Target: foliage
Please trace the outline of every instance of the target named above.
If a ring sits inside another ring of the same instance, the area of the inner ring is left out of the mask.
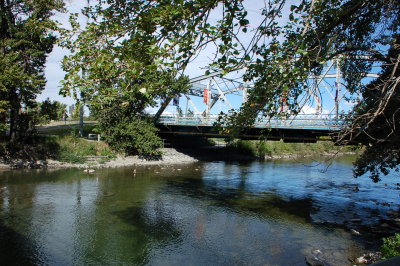
[[[60,136],[56,138],[56,142],[59,146],[59,151],[55,154],[55,158],[59,160],[64,162],[77,163],[84,163],[86,160],[85,156],[107,156],[107,159],[115,157],[115,153],[112,152],[110,148],[106,144],[102,142],[90,141],[80,138],[75,134],[64,136]]]
[[[87,8],[84,12],[91,21],[85,31],[80,31],[76,18],[71,18],[72,30],[78,37],[72,37],[71,32],[65,31],[63,45],[72,49],[74,53],[64,61],[64,69],[68,72],[64,84],[64,92],[100,105],[108,104],[116,98],[121,98],[129,104],[134,103],[138,106],[134,114],[139,114],[144,108],[154,105],[157,99],[168,101],[171,96],[183,90],[183,86],[173,86],[189,63],[206,45],[212,45],[216,55],[209,68],[223,73],[246,65],[245,81],[255,84],[248,94],[248,100],[239,111],[233,111],[229,117],[223,117],[221,123],[235,135],[253,124],[254,120],[261,116],[273,117],[279,115],[281,102],[284,98],[291,113],[298,113],[301,107],[300,95],[321,94],[307,83],[309,75],[320,76],[327,61],[337,59],[344,78],[342,85],[351,93],[361,92],[363,97],[352,115],[348,117],[351,126],[338,137],[338,143],[342,144],[351,141],[367,144],[366,152],[356,164],[355,173],[357,177],[370,170],[375,181],[380,172],[386,173],[399,164],[399,94],[399,40],[400,11],[398,0],[302,0],[289,7],[286,0],[268,0],[260,13],[262,22],[253,28],[249,23],[249,17],[243,0],[183,1],[140,1],[106,0]],[[382,70],[378,79],[365,85],[362,80],[374,64],[380,66]],[[379,161],[374,160],[373,153],[378,154]]]
[[[383,238],[383,245],[381,246],[382,258],[384,259],[388,259],[393,257],[400,256],[400,233],[398,233],[393,236],[385,238]]]
[[[256,148],[255,147],[254,143],[250,141],[235,140],[233,141],[232,141],[227,144],[228,150],[232,150],[241,154],[248,155],[252,155],[257,156]]]
[[[329,154],[339,152],[349,152],[347,151],[355,152],[362,151],[355,146],[347,146],[343,147],[339,146],[335,146],[332,142],[324,141],[320,141],[316,143],[286,143],[282,141],[265,141],[261,140],[257,141],[253,140],[235,140],[227,143],[228,149],[234,150],[236,152],[243,154],[251,155],[263,158],[270,156],[279,155],[298,155],[302,156],[315,155]]]
[[[144,156],[156,156],[161,154],[157,149],[162,146],[162,141],[157,135],[157,129],[151,119],[141,114],[142,115],[130,111],[132,107],[135,108],[135,104],[129,105],[116,101],[114,104],[108,106],[104,106],[98,113],[99,128],[98,129],[105,141],[115,150],[129,154],[138,154]]]
[[[36,161],[40,160],[44,160],[49,158],[53,158],[55,153],[56,155],[59,151],[59,146],[55,139],[51,137],[45,137],[34,135],[28,135],[23,138],[19,139],[19,145],[14,145],[8,141],[2,142],[0,149],[0,156],[6,161],[12,161],[20,159],[36,163]]]
[[[77,105],[76,103],[73,109],[73,111],[71,115],[71,118],[75,120],[79,120],[80,118],[80,114],[82,103],[78,102]]]
[[[0,156],[9,161],[20,159],[29,160],[35,162],[38,160],[45,160],[50,158],[64,162],[75,163],[86,163],[86,156],[106,156],[101,159],[101,163],[108,161],[112,158],[116,158],[116,153],[112,151],[110,147],[105,142],[91,141],[78,137],[78,132],[77,128],[73,128],[65,129],[65,127],[61,130],[46,129],[40,133],[46,133],[46,136],[34,135],[25,136],[24,138],[20,139],[19,145],[10,145],[8,141],[0,143]],[[93,132],[92,130],[94,126],[85,126],[84,130],[87,132]]]
[[[4,134],[4,133],[7,129],[8,128],[6,122],[6,114],[5,112],[3,113],[0,112],[0,136]]]
[[[56,23],[49,18],[54,15],[56,11],[63,11],[64,2],[60,0],[39,1],[19,0],[10,0],[6,1],[0,1],[0,100],[0,113],[10,108],[10,131],[11,141],[15,142],[18,135],[21,131],[21,118],[27,119],[27,116],[22,117],[19,113],[20,108],[24,106],[29,108],[33,105],[36,94],[43,90],[45,84],[44,67],[46,61],[46,57],[51,51],[56,38],[51,32],[56,29]]]
[[[126,27],[140,27],[132,22],[126,25],[116,20],[118,13],[110,14],[111,10],[102,10],[100,5],[94,8],[87,8],[85,14],[94,21],[89,23],[85,30],[81,30],[76,16],[71,17],[72,30],[63,30],[63,46],[74,52],[63,60],[63,68],[67,73],[63,82],[62,92],[88,104],[92,110],[99,110],[104,105],[109,105],[115,100],[129,103],[132,111],[136,114],[142,113],[145,108],[155,106],[158,100],[165,100],[187,89],[187,78],[183,76],[176,77],[177,71],[162,63],[158,49],[153,40],[143,29],[136,29]],[[135,2],[116,1],[120,4],[127,8]]]
[[[393,47],[389,51],[391,58],[396,58],[393,63],[383,66],[380,77],[363,88],[362,95],[364,100],[357,105],[354,110],[354,115],[350,118],[352,122],[352,126],[342,134],[341,138],[344,140],[349,139],[358,141],[366,145],[366,150],[356,162],[354,172],[356,176],[360,176],[370,171],[370,176],[374,182],[379,182],[381,173],[386,175],[393,169],[398,172],[400,163],[400,141],[398,137],[400,133],[400,70],[399,66],[400,62],[400,35],[399,33],[394,41]]]
[[[114,12],[113,7],[103,9],[100,4],[94,7],[90,7],[85,10],[85,14],[92,20],[82,32],[75,16],[71,17],[72,30],[64,30],[62,45],[74,52],[63,60],[63,68],[67,73],[63,82],[63,93],[89,105],[91,110],[96,116],[100,124],[99,131],[107,142],[115,149],[130,154],[137,153],[141,155],[159,155],[157,148],[161,146],[162,142],[156,134],[156,129],[152,121],[144,116],[145,109],[156,105],[158,100],[168,103],[170,98],[179,93],[188,90],[187,77],[181,75],[177,77],[177,70],[168,66],[162,57],[154,38],[145,30],[153,27],[147,22],[127,22],[120,15]],[[136,2],[115,1],[116,5],[125,7],[128,12],[136,10],[134,6]],[[163,53],[171,53],[173,50],[168,51],[164,50]],[[121,17],[121,21],[115,19]],[[111,6],[114,1],[110,1]]]
[[[59,120],[61,119],[65,116],[66,112],[66,104],[63,104],[57,101],[51,101],[48,97],[44,102],[40,103],[39,104],[39,110],[40,116],[43,121],[48,122],[51,120]]]
[[[8,116],[7,107],[7,101],[3,100],[5,96],[6,92],[6,89],[0,85],[0,135],[2,135],[4,131],[8,128],[6,124],[6,120]],[[1,85],[1,80],[0,83]]]

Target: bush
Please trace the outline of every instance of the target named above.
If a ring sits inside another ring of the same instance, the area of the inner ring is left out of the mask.
[[[228,149],[229,149],[240,154],[257,156],[257,153],[256,148],[253,142],[252,141],[244,140],[233,140],[227,144]]]
[[[55,155],[56,159],[64,162],[75,163],[84,163],[86,160],[85,156],[108,156],[107,160],[110,158],[115,158],[116,156],[107,145],[103,142],[99,142],[89,141],[85,139],[79,138],[72,131],[72,134],[68,136],[57,137],[57,142],[59,145],[59,152]]]
[[[265,158],[267,156],[271,156],[272,152],[272,147],[268,142],[264,141],[259,141],[257,144],[257,156],[262,157],[260,158]]]
[[[383,245],[381,246],[382,258],[384,259],[388,259],[393,257],[400,256],[400,233],[398,233],[393,236],[385,238],[383,238]]]
[[[75,163],[84,163],[86,162],[86,158],[80,155],[79,154],[78,152],[67,149],[65,150],[63,149],[58,156],[58,160],[62,162]]]
[[[333,142],[326,141],[322,141],[315,143],[286,143],[282,141],[246,140],[233,140],[228,143],[227,147],[237,153],[238,153],[256,156],[263,158],[267,156],[278,155],[287,155],[291,154],[302,155],[319,155],[321,154],[339,151],[359,151],[361,147],[355,146],[335,146]]]
[[[129,107],[127,107],[122,104],[115,104],[98,112],[98,120],[99,124],[98,131],[104,139],[114,150],[128,154],[137,154],[146,157],[151,157],[158,156],[162,153],[158,149],[162,147],[162,140],[158,137],[157,132],[158,130],[149,117],[133,112],[129,111]]]

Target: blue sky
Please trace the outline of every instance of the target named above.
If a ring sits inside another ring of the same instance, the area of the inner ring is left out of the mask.
[[[68,54],[67,50],[57,46],[55,46],[52,53],[49,56],[47,60],[45,73],[47,81],[46,88],[37,98],[38,101],[43,101],[48,97],[52,100],[56,100],[71,105],[75,102],[72,98],[59,95],[59,90],[61,85],[61,81],[64,77],[65,73],[61,68],[60,63],[64,56]],[[184,73],[190,77],[195,77],[204,74],[205,68],[212,60],[215,49],[209,46],[204,50],[202,51],[200,56],[197,57],[195,61],[191,63]],[[67,13],[60,13],[55,15],[54,19],[60,22],[62,27],[68,27],[69,25],[68,19],[70,13],[80,13],[81,9],[85,7],[88,1],[76,0],[67,0],[66,3]],[[260,14],[260,10],[264,5],[263,1],[255,0],[245,0],[245,5],[248,10],[251,23],[255,25],[259,24],[262,16],[254,16],[254,14]],[[211,17],[211,21],[215,22],[219,19],[218,14],[221,10],[217,9]],[[246,36],[242,36],[244,43],[246,43]],[[85,20],[81,18],[81,22],[83,25]]]
[[[69,105],[73,105],[75,101],[72,98],[59,95],[60,83],[63,78],[65,73],[61,69],[60,62],[64,56],[68,54],[68,51],[56,46],[48,58],[46,66],[46,73],[47,82],[46,89],[37,97],[38,101],[42,101],[49,97],[52,100],[60,101]],[[185,71],[185,74],[192,78],[204,74],[206,66],[211,62],[216,48],[209,45],[188,67]],[[261,10],[264,6],[264,1],[256,0],[246,0],[244,4],[249,13],[248,18],[252,27],[258,26],[262,22]],[[67,27],[69,26],[68,18],[70,13],[79,13],[82,8],[86,6],[87,1],[79,0],[70,0],[66,2],[66,6],[69,12],[61,14],[57,14],[54,18],[60,22],[62,26]],[[333,105],[333,101],[331,96],[327,90],[323,89],[324,97],[327,96],[324,102],[326,111],[330,111]],[[242,99],[241,95],[232,95],[227,97],[233,107],[238,109]],[[218,113],[229,109],[227,104],[222,102],[218,102],[213,109],[212,113]],[[191,97],[201,113],[205,110],[205,105],[202,98]],[[248,44],[252,35],[251,29],[247,34],[242,33],[239,37],[245,46]],[[279,19],[281,23],[287,22],[288,10],[291,4],[289,0],[283,12],[283,17]],[[220,19],[221,9],[217,8],[214,13],[210,15],[211,22],[215,22]],[[172,104],[166,109],[166,113],[176,113],[176,108]],[[186,106],[186,99],[181,97],[180,106],[185,112]],[[330,79],[326,85],[334,86],[334,80]],[[343,109],[351,109],[351,104],[343,105]],[[237,78],[241,73],[232,73],[231,77]],[[313,111],[315,107],[309,105],[307,112]],[[158,108],[150,108],[149,111],[153,112]],[[81,18],[81,22],[83,25],[85,20]],[[207,86],[204,84],[204,88]]]
[[[47,82],[45,90],[37,97],[37,101],[42,101],[48,98],[62,102],[72,106],[76,102],[70,97],[64,97],[59,94],[62,79],[64,78],[65,72],[62,71],[60,63],[64,56],[68,55],[68,51],[57,46],[55,46],[52,53],[49,56],[46,65],[46,71],[45,71]],[[215,53],[215,47],[207,46],[201,53],[187,68],[184,74],[192,78],[204,74],[205,71],[208,64],[210,64]],[[67,13],[58,14],[53,18],[61,23],[61,26],[65,27],[69,26],[68,18],[70,13],[80,13],[81,9],[87,5],[87,1],[77,0],[67,0],[66,3]],[[256,0],[246,0],[244,3],[246,9],[249,13],[248,18],[250,22],[250,25],[259,25],[263,18],[260,16],[261,10],[264,6],[264,1]],[[236,108],[240,106],[241,100],[241,96],[227,96],[232,105]],[[210,17],[210,21],[215,23],[218,19],[219,21],[222,8],[217,8]],[[228,106],[225,104],[218,103],[214,108],[214,112],[217,112],[227,110]],[[248,44],[252,31],[246,34],[242,34],[240,37],[244,45]],[[206,107],[202,105],[202,99],[197,99],[193,98],[193,100],[199,107],[199,109]],[[172,105],[167,108],[166,112],[175,112],[176,110]],[[185,99],[181,99],[181,108],[185,108]],[[85,19],[82,17],[80,22],[84,25]],[[153,111],[158,108],[150,109],[150,111]]]
[[[68,51],[59,47],[60,46],[55,46],[51,54],[49,55],[47,60],[45,73],[47,81],[46,88],[37,98],[38,101],[43,101],[47,98],[50,98],[51,100],[55,100],[71,105],[76,101],[69,97],[65,98],[59,94],[60,87],[61,85],[61,81],[64,77],[64,73],[61,68],[61,63],[60,63],[64,56],[68,54]],[[68,21],[70,13],[80,13],[80,10],[86,5],[86,1],[78,0],[66,0],[66,8],[70,11],[67,13],[59,13],[54,16],[54,19],[60,22],[62,26],[67,27],[69,25]]]

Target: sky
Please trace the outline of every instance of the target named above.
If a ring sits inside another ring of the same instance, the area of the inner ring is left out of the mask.
[[[47,98],[65,103],[72,106],[75,102],[73,98],[60,96],[59,92],[61,85],[61,81],[64,77],[65,73],[61,70],[61,61],[65,55],[68,55],[68,51],[60,47],[55,46],[52,53],[48,56],[45,73],[47,81],[46,88],[37,98],[38,101],[43,101]],[[212,60],[216,48],[208,47],[196,58],[196,60],[189,65],[184,74],[188,75],[191,78],[205,74],[205,68]],[[68,17],[70,13],[80,13],[81,9],[86,6],[87,1],[79,0],[66,0],[67,13],[60,13],[55,15],[54,19],[60,22],[63,27],[69,27]],[[258,0],[245,0],[244,4],[247,11],[249,12],[248,17],[251,26],[259,25],[262,19],[260,15],[261,10],[264,6],[264,1]],[[231,95],[227,97],[233,107],[238,108],[242,100],[241,96]],[[229,109],[226,103],[219,101],[213,109],[212,113],[218,113]],[[197,97],[192,97],[193,102],[195,103],[201,114],[205,109],[205,105],[202,98]],[[249,43],[250,36],[253,36],[251,31],[240,36],[241,40],[245,45]],[[171,103],[164,113],[171,114],[177,113],[177,109]],[[210,16],[212,21],[218,20],[221,9],[217,8],[215,12]],[[185,97],[181,97],[180,105],[183,110],[186,109],[186,104],[191,109]],[[288,15],[288,11],[284,10],[283,15],[281,19],[281,23],[285,23]],[[316,111],[313,106],[306,106],[304,111],[308,113]],[[157,108],[150,108],[146,111],[153,113],[158,109]],[[84,24],[85,20],[82,16],[79,23]],[[327,100],[328,105],[332,106],[332,100]],[[240,75],[240,73],[234,73],[230,76]],[[290,1],[288,1],[287,9],[290,5]],[[324,111],[326,112],[332,107],[329,107]],[[327,96],[330,93],[325,92]],[[350,108],[351,106],[346,107]]]
[[[38,101],[43,101],[47,98],[65,103],[72,106],[75,102],[71,97],[64,97],[58,94],[61,86],[61,82],[64,77],[65,73],[61,68],[61,62],[64,56],[68,55],[68,51],[56,45],[48,57],[46,65],[45,75],[47,80],[47,83],[45,89],[37,98]],[[204,74],[205,68],[212,60],[215,49],[211,47],[208,47],[200,53],[202,54],[196,58],[196,60],[189,65],[184,74],[189,76],[191,78],[199,76]],[[63,13],[59,13],[54,16],[54,19],[61,23],[62,28],[70,26],[68,20],[71,13],[80,13],[81,9],[87,5],[87,1],[79,0],[66,0],[66,7],[69,12]],[[264,5],[264,1],[256,0],[245,0],[245,6],[249,13],[249,19],[251,24],[258,25],[262,17],[253,15],[260,14],[260,10]],[[219,19],[217,15],[221,10],[217,9],[214,15],[211,16],[211,21],[215,21]],[[79,23],[84,24],[85,20],[82,16]],[[244,43],[246,43],[246,38],[244,37]]]
[[[61,84],[61,80],[64,78],[65,72],[62,71],[61,66],[61,61],[65,55],[68,55],[68,51],[56,45],[53,50],[50,54],[47,59],[45,74],[47,81],[45,89],[37,98],[38,101],[43,101],[48,98],[62,102],[69,105],[73,105],[75,102],[72,98],[59,95],[59,92]],[[66,13],[59,13],[54,16],[54,19],[60,22],[61,26],[68,27],[69,23],[68,21],[70,13],[80,13],[80,10],[86,5],[86,1],[80,0],[66,0],[66,7],[69,11]]]

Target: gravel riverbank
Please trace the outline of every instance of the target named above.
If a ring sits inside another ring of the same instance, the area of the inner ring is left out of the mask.
[[[119,156],[116,158],[106,162],[101,160],[105,158],[94,158],[86,163],[78,164],[63,162],[58,161],[49,159],[45,161],[38,161],[16,160],[8,162],[0,162],[0,169],[7,170],[7,169],[24,168],[111,168],[128,166],[139,165],[163,165],[180,164],[193,163],[198,161],[197,159],[191,156],[178,151],[172,148],[164,148],[162,150],[163,154],[160,160],[149,160],[143,159],[138,156]]]
[[[147,160],[138,156],[123,156],[119,155],[117,158],[106,161],[104,157],[100,156],[99,157],[93,156],[87,160],[87,162],[79,164],[58,161],[50,159],[41,161],[25,160],[18,159],[5,162],[0,160],[0,170],[24,168],[33,168],[31,169],[43,168],[112,168],[139,165],[162,165],[185,164],[201,161],[247,161],[258,160],[262,159],[251,155],[238,154],[220,147],[208,147],[210,148],[196,149],[185,149],[163,148],[161,158],[156,160]],[[265,156],[265,160],[282,159],[291,159],[311,156],[310,154],[305,155],[297,154],[284,154],[280,155]],[[334,153],[318,154],[320,156],[330,156],[334,157],[339,155],[350,154],[355,154],[351,152],[339,153],[341,154]],[[318,155],[313,153],[312,157]]]

